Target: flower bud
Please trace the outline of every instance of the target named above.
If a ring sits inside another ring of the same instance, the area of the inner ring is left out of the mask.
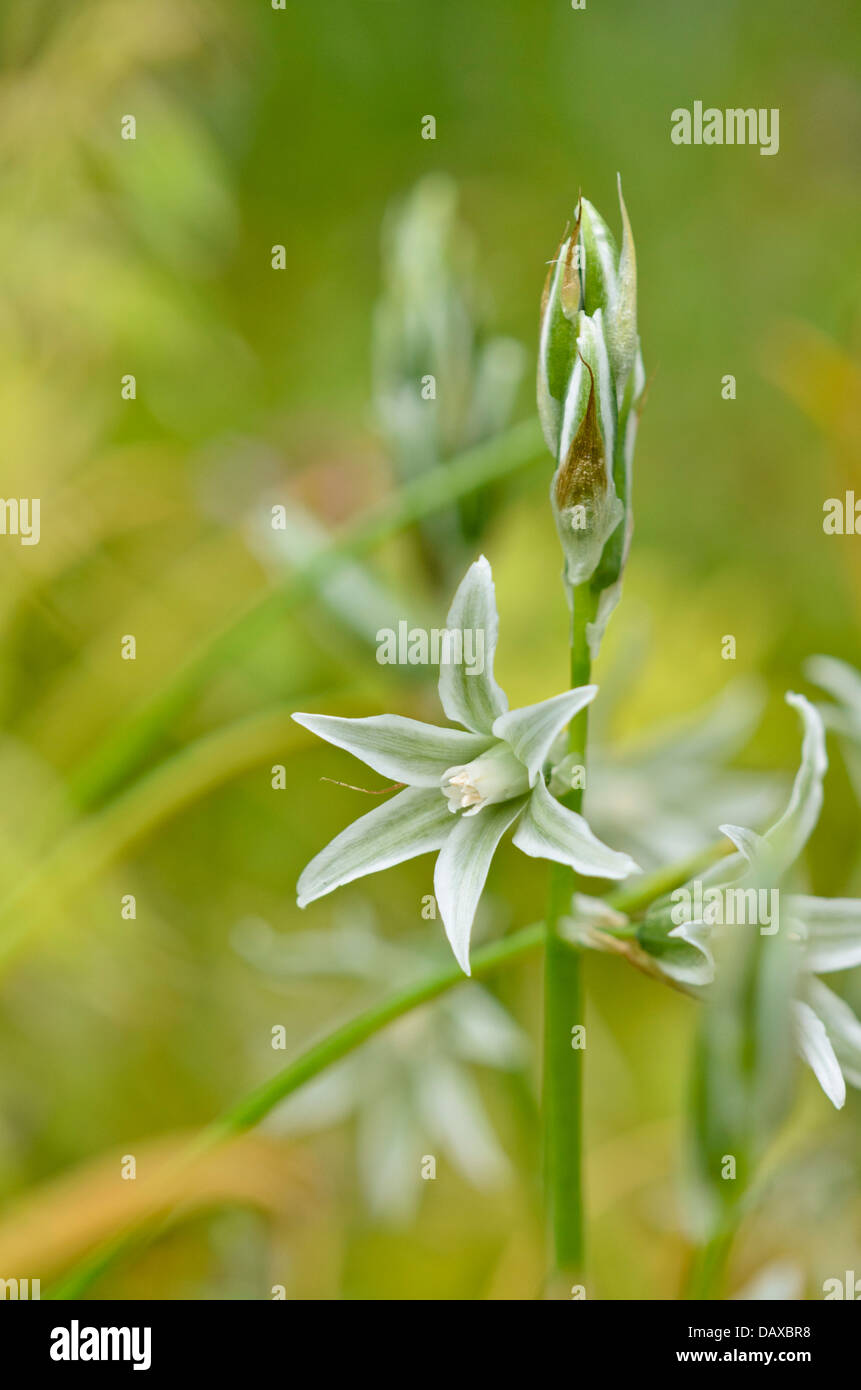
[[[618,177],[618,192],[623,230],[622,248],[620,253],[609,227],[591,203],[582,199],[580,216],[584,288],[583,307],[588,315],[594,315],[599,308],[603,310],[608,349],[618,400],[620,404],[628,376],[634,363],[637,349],[636,299],[636,258],[632,232]]]
[[[551,486],[551,503],[565,558],[565,574],[570,585],[576,586],[591,578],[600,561],[605,544],[624,516],[624,508],[617,495],[613,475],[616,428],[616,405],[603,327],[603,314],[600,308],[593,319],[581,311],[576,345],[578,356],[565,399],[559,439],[558,465]]]
[[[549,268],[542,297],[537,382],[538,411],[548,448],[555,457],[558,451],[563,402],[576,358],[577,321],[582,302],[582,285],[580,271],[582,248],[579,241],[580,207],[573,232],[564,237]]]
[[[636,259],[631,228],[619,181],[622,234],[621,252],[605,220],[587,199],[579,199],[574,230],[564,238],[546,280],[542,304],[538,376],[538,406],[546,439],[557,465],[551,490],[551,503],[565,557],[565,578],[572,587],[589,581],[596,599],[595,619],[586,629],[593,657],[619,594],[632,533],[631,470],[637,424],[644,396],[645,377],[637,333],[636,296]]]

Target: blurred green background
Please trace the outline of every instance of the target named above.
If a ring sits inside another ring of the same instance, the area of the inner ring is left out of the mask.
[[[362,559],[373,596],[279,598],[315,522],[333,530],[392,494],[400,481],[375,404],[373,325],[383,282],[381,234],[389,207],[429,173],[450,175],[470,234],[482,332],[520,341],[526,364],[512,418],[531,419],[538,304],[545,271],[581,187],[616,227],[615,174],[620,169],[637,244],[642,347],[652,382],[636,455],[634,552],[596,674],[607,695],[595,726],[608,761],[745,677],[763,681],[764,715],[735,762],[744,794],[795,769],[798,733],[782,692],[803,688],[802,661],[820,651],[860,664],[861,538],[822,534],[822,502],[861,484],[859,472],[858,10],[833,0],[816,7],[591,0],[581,13],[562,0],[330,0],[326,6],[253,2],[5,0],[0,15],[0,447],[4,496],[41,498],[41,543],[1,537],[0,797],[0,1277],[52,1277],[156,1198],[146,1195],[164,1155],[320,1032],[350,1015],[424,960],[447,959],[440,924],[421,920],[432,868],[425,858],[347,888],[299,914],[293,891],[304,862],[367,804],[321,777],[366,783],[357,764],[290,724],[291,708],[437,717],[434,672],[379,667],[361,627],[419,612],[442,625],[449,590],[426,567],[415,528],[402,531]],[[306,1114],[286,1111],[176,1194],[183,1219],[140,1255],[118,1263],[95,1287],[97,1297],[205,1298],[318,1297],[534,1298],[543,1274],[537,1106],[540,970],[537,961],[491,979],[481,1045],[450,1059],[444,1015],[431,1012],[374,1043]],[[677,1297],[687,1252],[683,1209],[684,1113],[695,1006],[609,960],[589,961],[588,1186],[595,1293],[610,1298]],[[857,1093],[838,1117],[807,1075],[780,1158],[733,1257],[734,1289],[774,1267],[808,1297],[861,1260]],[[514,704],[545,698],[565,681],[565,606],[547,494],[552,464],[538,451],[487,506],[480,544],[493,562],[502,621],[498,673]],[[835,747],[822,820],[806,860],[811,892],[859,892],[859,808]],[[669,113],[691,104],[780,108],[780,151],[672,145]],[[507,850],[496,860],[479,926],[485,939],[541,915],[546,871]],[[392,1208],[372,1177],[389,1156],[393,1184],[427,1152],[439,1156],[437,1181],[408,1183]],[[479,1120],[449,1137],[426,1092],[432,1074]],[[665,793],[659,765],[632,788],[633,811],[648,821]],[[262,535],[274,503],[301,520],[301,533],[277,550]],[[702,844],[728,808],[706,785],[691,812]],[[340,970],[327,932],[359,961]],[[120,1179],[123,1156],[137,1157],[136,1182]],[[721,660],[723,635],[737,637],[736,661]],[[121,399],[121,377],[135,374],[136,400]],[[138,122],[135,142],[119,138],[125,114]],[[120,659],[124,635],[136,636],[136,661]],[[725,373],[737,377],[737,400],[720,396]],[[436,116],[436,140],[420,138],[423,115]],[[287,1052],[271,1049],[274,1026],[286,1027]],[[274,764],[287,767],[286,789],[271,787]],[[285,270],[270,267],[274,245],[286,247]],[[289,934],[312,931],[304,958]]]

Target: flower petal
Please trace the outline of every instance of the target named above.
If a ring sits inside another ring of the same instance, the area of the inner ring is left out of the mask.
[[[345,884],[370,873],[376,872],[441,847],[452,827],[452,817],[438,789],[407,788],[353,823],[331,841],[303,870],[297,886],[297,901],[301,907]]]
[[[806,675],[811,682],[821,687],[861,719],[861,673],[844,661],[828,656],[819,655],[810,658],[805,662],[804,669]]]
[[[807,983],[807,997],[815,1012],[823,1022],[845,1078],[854,1086],[861,1088],[861,1024],[848,1003],[819,980],[812,977]]]
[[[495,736],[506,741],[529,772],[529,782],[532,787],[543,767],[552,745],[557,736],[575,715],[592,701],[599,687],[587,685],[570,690],[541,702],[500,715],[493,723],[492,731]]]
[[[817,709],[803,696],[789,692],[785,700],[799,712],[804,725],[804,733],[800,765],[795,779],[787,808],[780,820],[767,831],[765,838],[774,852],[781,868],[787,868],[800,854],[818,820],[823,800],[823,781],[828,765],[822,719]]]
[[[673,928],[667,935],[664,951],[659,954],[659,964],[666,974],[681,982],[697,986],[711,984],[715,977],[715,961],[710,947],[711,929],[706,923],[686,923]]]
[[[721,824],[719,829],[736,847],[748,865],[755,866],[759,857],[767,852],[767,843],[764,838],[754,831],[744,827],[731,824]],[[727,861],[720,861],[725,869]]]
[[[798,1051],[813,1071],[825,1094],[838,1110],[844,1106],[846,1093],[844,1078],[824,1025],[812,1008],[804,1002],[795,1001],[793,1007],[795,1040]]]
[[[466,974],[470,975],[469,946],[472,924],[493,855],[502,836],[523,808],[526,798],[522,798],[484,807],[473,817],[460,816],[455,823],[437,859],[434,876],[434,892],[446,933],[457,961]]]
[[[711,984],[715,977],[715,962],[711,947],[712,927],[702,921],[693,921],[677,924],[673,917],[673,909],[668,902],[650,909],[637,931],[637,939],[641,947],[655,959],[665,974],[682,983],[697,987]]]
[[[292,719],[335,746],[345,749],[382,775],[415,787],[439,787],[441,776],[452,765],[470,761],[492,745],[492,738],[440,727],[392,714],[353,719],[319,714],[294,713]]]
[[[482,671],[469,675],[465,662],[442,664],[440,668],[439,687],[440,700],[447,717],[476,733],[490,734],[494,718],[508,710],[507,698],[494,679],[493,668],[498,632],[498,618],[491,568],[485,557],[481,556],[470,568],[458,588],[447,617],[448,631],[481,633],[483,665]],[[475,637],[477,653],[479,640]]]
[[[806,932],[804,944],[804,968],[812,973],[821,973],[846,969],[861,964],[861,899],[826,899],[803,895],[791,895],[788,900],[788,909],[791,916],[802,924]]]
[[[543,781],[539,778],[532,792],[526,809],[513,838],[513,843],[527,855],[569,865],[583,875],[601,878],[620,879],[638,871],[638,866],[626,853],[615,851],[602,843],[593,833],[583,817],[565,807],[550,794]]]

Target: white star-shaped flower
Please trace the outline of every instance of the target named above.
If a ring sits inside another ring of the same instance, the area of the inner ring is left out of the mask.
[[[376,771],[404,785],[404,789],[344,830],[307,865],[298,882],[298,902],[301,907],[340,886],[430,851],[438,851],[433,887],[440,914],[456,959],[468,975],[471,928],[494,852],[506,830],[516,825],[513,842],[524,854],[568,865],[584,876],[618,880],[638,870],[628,854],[610,849],[595,836],[584,818],[562,804],[547,787],[551,756],[566,725],[598,692],[594,684],[576,688],[534,705],[512,711],[492,672],[499,623],[490,565],[483,556],[471,566],[456,593],[447,620],[448,630],[483,634],[484,663],[480,673],[470,674],[465,664],[445,663],[440,667],[439,692],[444,713],[462,728],[441,728],[393,714],[354,719],[298,712],[292,718],[330,743],[348,750]]]

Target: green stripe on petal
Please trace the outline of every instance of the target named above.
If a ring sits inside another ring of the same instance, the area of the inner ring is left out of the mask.
[[[457,961],[466,974],[470,975],[469,954],[470,935],[475,914],[494,853],[502,836],[523,809],[527,799],[522,797],[515,800],[485,807],[474,817],[459,817],[437,859],[434,876],[434,892],[446,933]]]
[[[509,712],[496,719],[493,725],[493,734],[507,743],[528,770],[530,786],[534,785],[537,777],[542,770],[554,740],[576,714],[591,702],[597,692],[597,685],[587,685],[566,692],[541,702]]]
[[[494,679],[493,668],[498,632],[498,618],[491,568],[486,558],[482,555],[470,568],[459,586],[447,617],[448,631],[469,632],[474,635],[481,633],[483,645],[483,670],[470,675],[464,663],[440,664],[439,695],[446,716],[475,733],[490,734],[494,720],[509,709],[507,698]]]
[[[377,772],[395,781],[418,787],[438,787],[443,773],[454,764],[467,763],[491,746],[493,740],[489,737],[443,728],[391,714],[362,718],[345,718],[318,714],[296,713],[292,717],[296,722],[330,743],[351,753]]]
[[[543,781],[539,780],[531,793],[528,804],[513,838],[513,843],[530,857],[543,858],[568,865],[583,875],[601,878],[620,879],[639,871],[637,864],[625,853],[612,850],[596,837],[583,817],[565,807],[550,794]]]
[[[297,901],[301,907],[343,885],[368,874],[380,871],[414,857],[441,848],[455,823],[440,791],[421,788],[407,788],[353,823],[337,836],[309,863],[301,875],[297,887]]]

